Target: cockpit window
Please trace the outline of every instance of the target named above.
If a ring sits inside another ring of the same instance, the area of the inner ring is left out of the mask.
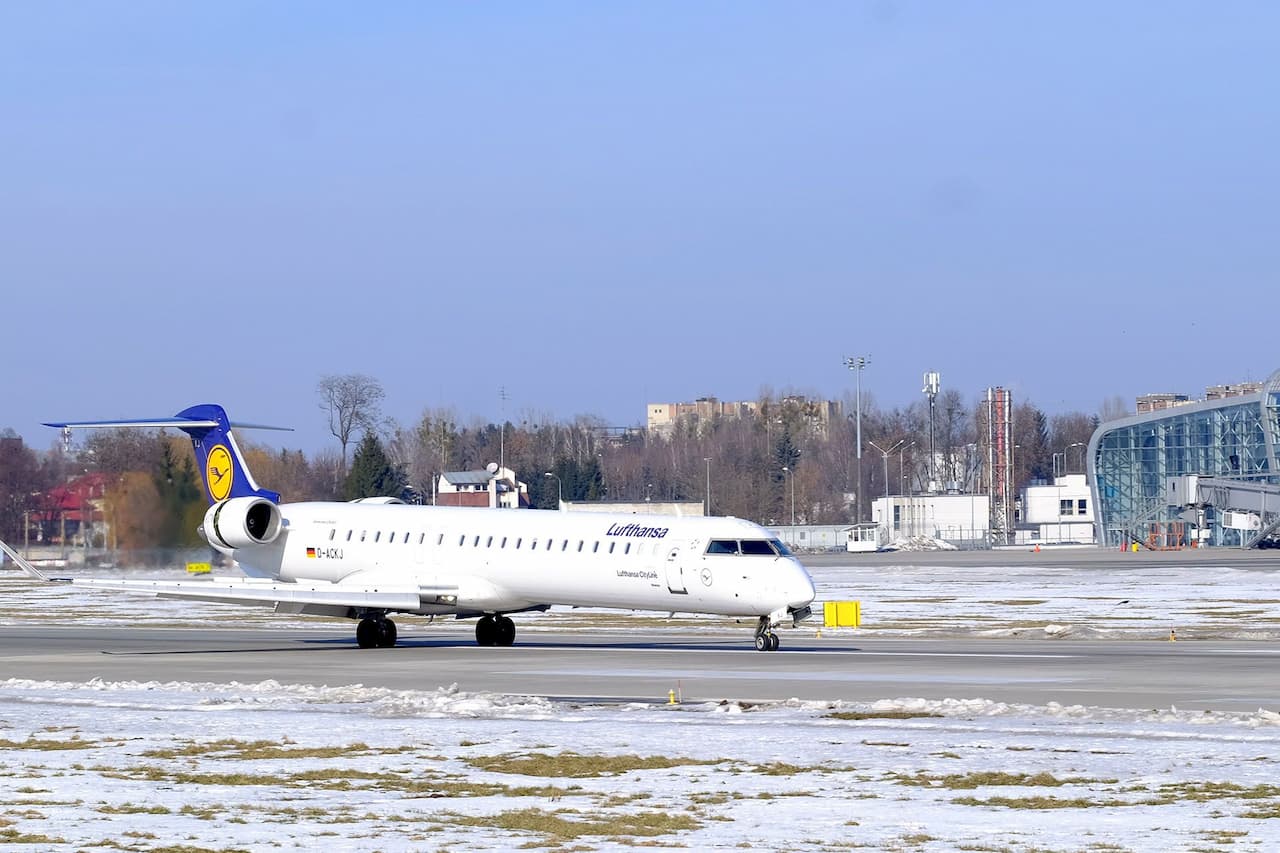
[[[745,555],[755,555],[776,556],[775,552],[768,540],[741,540],[741,552]]]
[[[706,554],[739,554],[738,544],[737,540],[711,540],[708,545]]]
[[[792,553],[783,542],[778,539],[771,539],[770,543],[780,556],[793,556]]]

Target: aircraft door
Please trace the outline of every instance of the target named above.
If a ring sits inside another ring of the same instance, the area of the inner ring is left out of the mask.
[[[683,571],[683,567],[679,558],[680,548],[674,547],[668,553],[666,563],[666,578],[669,591],[676,594],[687,594]]]

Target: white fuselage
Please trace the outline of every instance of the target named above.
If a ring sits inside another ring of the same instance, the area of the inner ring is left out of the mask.
[[[268,545],[228,550],[248,575],[288,582],[328,582],[341,586],[417,588],[420,606],[407,610],[424,614],[512,612],[544,604],[761,616],[807,605],[814,597],[813,583],[804,567],[760,526],[735,518],[659,516],[417,506],[397,504],[316,502],[279,505],[284,521],[279,535]],[[740,549],[766,553],[707,553],[711,542],[721,551],[731,542],[745,543]]]

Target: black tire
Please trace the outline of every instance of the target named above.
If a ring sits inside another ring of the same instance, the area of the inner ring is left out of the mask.
[[[356,640],[359,648],[364,649],[376,647],[379,643],[381,632],[377,623],[374,619],[364,618],[358,623],[356,633]]]
[[[780,638],[775,633],[771,633],[768,635],[769,639],[768,651],[776,651],[780,645]]]
[[[762,632],[755,635],[755,648],[759,651],[766,651],[770,650],[770,644],[768,638],[768,634]]]
[[[476,630],[476,641],[479,646],[494,646],[497,632],[494,617],[485,615],[477,621]]]
[[[496,633],[495,640],[495,644],[499,646],[513,646],[515,635],[515,626],[513,621],[508,617],[502,616],[495,619]]]
[[[386,619],[378,622],[379,633],[378,638],[378,646],[384,648],[394,647],[397,640],[397,629],[395,624],[392,620]]]

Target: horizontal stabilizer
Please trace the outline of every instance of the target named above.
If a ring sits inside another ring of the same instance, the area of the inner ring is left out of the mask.
[[[64,429],[151,428],[175,427],[180,428],[211,428],[219,426],[217,420],[177,417],[157,418],[90,421],[47,422],[42,425]],[[233,428],[259,430],[292,431],[294,428],[232,421],[229,425]]]
[[[38,580],[45,581],[58,581],[67,580],[64,578],[52,578],[37,569],[21,556],[6,543],[0,539],[0,550],[5,554],[20,568],[28,575]]]

